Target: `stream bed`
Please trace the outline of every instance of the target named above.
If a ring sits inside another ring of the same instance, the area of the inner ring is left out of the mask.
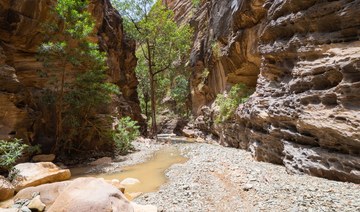
[[[74,178],[83,177],[92,177],[103,178],[106,180],[111,180],[116,179],[121,181],[127,178],[134,178],[139,180],[141,182],[131,185],[125,185],[125,194],[127,198],[131,200],[141,194],[146,193],[153,192],[158,190],[160,186],[166,183],[167,179],[165,175],[165,171],[174,164],[185,163],[188,159],[182,156],[180,152],[176,147],[171,146],[167,146],[157,151],[146,161],[142,163],[123,167],[120,172],[108,173],[90,174],[86,174],[87,167],[83,167],[71,169]]]

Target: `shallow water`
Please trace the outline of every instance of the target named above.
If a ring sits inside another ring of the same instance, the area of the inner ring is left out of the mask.
[[[123,168],[121,172],[108,174],[109,173],[97,174],[80,174],[81,170],[71,170],[75,177],[90,176],[94,177],[103,178],[107,180],[117,179],[121,181],[126,178],[134,178],[139,179],[140,183],[133,185],[129,185],[125,186],[125,194],[130,200],[140,192],[145,193],[157,191],[162,184],[166,183],[167,179],[165,175],[165,170],[169,168],[173,164],[186,162],[188,159],[182,156],[179,151],[174,147],[166,147],[156,152],[148,161],[143,163],[130,166]]]

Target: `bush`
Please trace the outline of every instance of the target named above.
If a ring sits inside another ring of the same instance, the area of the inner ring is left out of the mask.
[[[240,83],[233,86],[227,95],[221,94],[217,95],[217,97],[215,101],[215,104],[219,106],[219,113],[216,117],[215,122],[218,123],[228,120],[232,116],[239,105],[246,102],[252,92],[246,86],[246,85]]]
[[[39,152],[39,146],[29,146],[25,144],[23,144],[21,139],[16,139],[15,137],[15,139],[7,141],[3,140],[0,140],[0,169],[9,170],[14,166],[17,160],[25,153],[30,153]]]
[[[212,51],[212,55],[217,59],[221,57],[222,56],[221,47],[219,43],[215,41],[214,41],[211,46]]]
[[[121,118],[117,127],[114,133],[113,134],[113,139],[115,143],[116,150],[123,154],[127,153],[132,147],[132,146],[131,142],[137,138],[140,134],[139,130],[139,126],[137,126],[137,122],[133,120],[129,117],[124,117],[122,118]]]
[[[194,7],[199,7],[201,2],[201,0],[192,0],[192,3]]]
[[[176,102],[176,111],[174,111],[182,116],[188,115],[189,109],[186,104],[188,99],[189,93],[189,82],[187,78],[183,75],[180,75],[174,78],[174,84],[171,90],[171,96]]]

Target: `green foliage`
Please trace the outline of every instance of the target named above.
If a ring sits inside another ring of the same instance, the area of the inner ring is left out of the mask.
[[[91,137],[102,138],[107,138],[108,130],[103,127],[95,114],[99,107],[109,102],[113,94],[120,94],[116,85],[106,82],[107,78],[106,72],[107,68],[106,59],[106,54],[100,51],[98,44],[90,41],[89,37],[93,35],[95,23],[91,15],[88,11],[88,1],[66,0],[58,0],[56,5],[53,11],[57,17],[56,21],[51,21],[47,23],[44,34],[48,36],[48,41],[42,44],[39,49],[39,55],[48,71],[52,71],[49,75],[50,80],[54,86],[54,98],[50,99],[48,94],[44,97],[44,101],[50,103],[54,102],[56,106],[57,132],[57,144],[56,149],[71,151],[73,149],[81,149],[83,144],[74,142]]]
[[[221,52],[221,48],[219,43],[218,42],[214,42],[211,47],[212,47],[212,53],[215,58],[220,58],[222,53]]]
[[[227,95],[222,94],[218,94],[216,99],[215,102],[219,107],[219,113],[216,117],[215,121],[216,123],[220,123],[227,120],[232,117],[232,116],[239,105],[245,103],[248,99],[252,92],[243,84],[240,83],[233,86]]]
[[[192,3],[194,7],[199,7],[201,2],[201,0],[192,0]]]
[[[187,105],[186,104],[188,99],[189,93],[189,82],[187,78],[186,79],[184,75],[179,75],[175,77],[174,82],[173,88],[171,90],[171,96],[176,102],[176,112],[180,115],[186,115],[188,111]]]
[[[25,153],[37,153],[41,152],[39,146],[30,146],[22,143],[21,139],[17,139],[15,138],[12,140],[7,141],[3,140],[0,140],[0,169],[10,170],[12,167],[21,156]]]
[[[132,146],[131,142],[137,138],[140,134],[139,130],[139,126],[137,126],[137,122],[132,120],[130,117],[124,117],[120,120],[115,132],[113,132],[113,138],[115,142],[115,146],[118,151],[123,154],[127,153],[132,147]]]
[[[156,123],[154,123],[156,111],[156,104],[162,100],[166,95],[170,94],[169,90],[176,77],[182,73],[176,73],[179,62],[184,60],[190,48],[192,34],[192,30],[189,25],[178,26],[175,22],[173,11],[169,10],[163,5],[161,0],[156,1],[152,0],[112,0],[114,7],[118,9],[124,19],[124,27],[128,36],[136,40],[138,45],[137,57],[139,58],[138,65],[136,71],[140,83],[139,90],[142,108],[149,108],[148,101],[151,101],[152,111],[152,123],[153,133],[156,132]],[[150,98],[145,98],[149,96],[150,94]]]

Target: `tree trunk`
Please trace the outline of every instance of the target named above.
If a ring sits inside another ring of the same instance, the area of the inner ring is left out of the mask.
[[[146,119],[146,123],[148,123],[149,115],[149,110],[148,112],[149,107],[148,109],[149,105],[148,107],[149,102],[149,98],[148,89],[147,91],[143,91],[144,93],[145,110]]]
[[[55,153],[58,151],[58,147],[61,139],[62,137],[63,129],[62,124],[63,120],[62,115],[64,91],[65,81],[66,62],[63,62],[62,67],[62,73],[61,79],[60,90],[57,96],[58,98],[56,102],[56,109],[55,107],[56,113],[56,139],[54,147],[52,148],[52,152]]]
[[[152,124],[151,137],[156,138],[157,138],[157,131],[156,114],[156,106],[155,89],[155,82],[154,75],[152,74],[150,74],[150,87],[151,105]]]
[[[157,139],[157,133],[156,114],[156,107],[155,88],[155,74],[153,71],[153,64],[151,50],[151,46],[149,40],[146,40],[147,50],[148,67],[150,80],[150,94],[151,106],[152,124],[150,136],[153,138]]]

